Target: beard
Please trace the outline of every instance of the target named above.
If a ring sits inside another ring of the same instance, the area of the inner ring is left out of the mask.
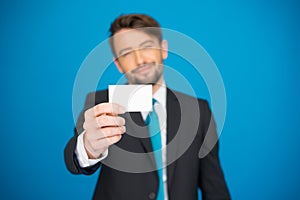
[[[150,84],[154,85],[159,81],[162,76],[163,72],[163,65],[162,63],[158,63],[152,62],[153,63],[148,63],[140,65],[136,68],[126,73],[125,75],[127,79],[130,84]],[[148,72],[146,73],[142,73],[141,70],[145,69],[143,68],[148,68]]]

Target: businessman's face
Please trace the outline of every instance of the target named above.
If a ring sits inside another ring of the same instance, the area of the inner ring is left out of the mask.
[[[123,29],[115,34],[113,39],[114,43],[114,48],[116,57],[115,59],[115,63],[121,73],[125,73],[129,83],[132,84],[154,84],[161,80],[163,72],[163,60],[167,58],[167,42],[163,41],[161,44],[156,37],[147,34],[139,30],[131,29]]]

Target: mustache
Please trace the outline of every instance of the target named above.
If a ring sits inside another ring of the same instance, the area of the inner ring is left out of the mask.
[[[152,67],[156,66],[156,63],[154,62],[150,62],[152,63],[147,63],[139,65],[134,69],[130,71],[132,72],[130,73],[134,73],[136,72],[141,68],[146,67],[150,66],[148,67]]]

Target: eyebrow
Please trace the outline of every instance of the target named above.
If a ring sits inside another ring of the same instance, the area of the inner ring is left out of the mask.
[[[141,47],[146,44],[149,43],[153,44],[154,42],[155,41],[148,39],[150,40],[147,40],[143,42],[138,46]],[[132,48],[130,47],[126,48],[125,48],[119,51],[119,56],[123,54],[121,53],[132,50]]]
[[[149,43],[153,44],[154,42],[155,41],[148,39],[150,40],[147,40],[143,42],[139,45],[140,47],[148,43]]]

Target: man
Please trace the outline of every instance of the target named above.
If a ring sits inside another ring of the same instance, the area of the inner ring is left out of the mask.
[[[85,106],[77,122],[74,135],[65,148],[65,161],[68,169],[75,174],[92,174],[99,168],[101,168],[93,199],[141,200],[148,199],[190,200],[197,199],[197,189],[200,188],[202,193],[202,200],[221,200],[230,199],[230,197],[219,162],[218,151],[218,143],[207,144],[203,138],[207,137],[216,141],[217,136],[212,115],[206,101],[188,96],[165,87],[163,75],[163,60],[168,57],[167,41],[163,40],[159,24],[151,17],[141,14],[131,14],[118,17],[111,25],[110,30],[111,34],[110,43],[112,51],[115,57],[114,62],[120,72],[125,74],[129,84],[151,84],[152,88],[154,103],[153,111],[149,113],[140,112],[126,113],[120,105],[108,103],[108,91],[100,91],[87,95]],[[153,136],[144,137],[152,132],[151,123],[155,123],[152,117],[153,122],[146,122],[151,114],[157,117],[159,122],[158,140],[158,148]],[[120,149],[131,152],[135,155],[145,154],[146,156],[141,159],[129,156],[124,157]],[[198,155],[202,147],[207,151]],[[158,112],[159,108],[163,112]]]

